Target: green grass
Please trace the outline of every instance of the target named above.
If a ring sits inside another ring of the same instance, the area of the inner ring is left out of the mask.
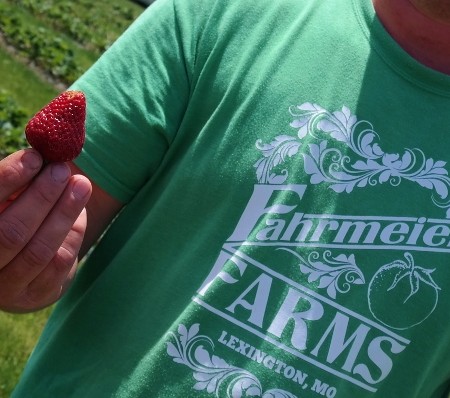
[[[6,314],[0,312],[0,397],[5,398],[9,397],[23,369],[25,363],[36,342],[37,337],[40,333],[51,311],[51,308],[36,313],[21,315]]]
[[[0,7],[9,7],[9,11],[31,26],[38,28],[44,26],[50,36],[61,37],[73,49],[75,58],[82,71],[89,67],[112,41],[142,12],[143,8],[128,0],[101,0],[94,2],[86,0],[73,1],[61,0],[0,0]],[[14,315],[0,312],[0,398],[8,398],[17,381],[51,311],[51,308],[42,311],[25,315]],[[56,86],[47,79],[42,72],[36,73],[29,65],[30,61],[25,53],[18,57],[16,52],[13,56],[0,42],[0,94],[9,98],[13,104],[12,109],[22,109],[26,115],[24,123],[62,90],[67,87],[68,82]],[[89,27],[89,32],[77,32],[77,25]],[[0,145],[6,141],[5,133],[0,129]],[[23,144],[22,140],[17,140],[15,148]],[[99,26],[104,26],[103,30],[96,29]],[[95,21],[95,30],[93,26],[93,17]],[[75,21],[71,28],[70,21]],[[43,6],[51,9],[43,10]],[[78,33],[83,37],[76,37]],[[2,113],[0,108],[0,122]]]

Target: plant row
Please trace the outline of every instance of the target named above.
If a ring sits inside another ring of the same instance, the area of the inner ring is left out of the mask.
[[[17,150],[18,149],[26,147],[27,145],[23,131],[27,118],[27,114],[16,102],[6,90],[0,90],[0,159]]]
[[[79,0],[76,2],[65,0],[7,0],[10,4],[22,7],[26,9],[35,17],[56,29],[66,34],[79,43],[85,48],[100,54],[114,41],[137,16],[141,10],[124,4],[111,3],[108,1],[103,1]]]
[[[0,46],[5,42],[14,49],[14,53],[29,66],[35,66],[37,70],[68,86],[79,77],[144,9],[126,0],[98,0],[94,3],[90,0],[79,0],[75,2],[67,0],[0,0]],[[27,146],[23,131],[26,123],[30,116],[5,88],[0,80],[0,159],[17,150]]]
[[[81,74],[82,70],[81,66],[76,61],[73,49],[68,41],[62,37],[57,35],[52,31],[42,26],[29,24],[17,13],[15,9],[0,5],[0,31],[7,42],[11,45],[24,57],[33,62],[39,67],[46,71],[51,76],[68,84],[72,82]]]

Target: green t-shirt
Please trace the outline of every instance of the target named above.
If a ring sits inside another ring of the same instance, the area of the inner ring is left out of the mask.
[[[406,54],[389,36],[376,17],[370,0],[157,0],[73,87],[84,90],[88,100],[87,143],[77,163],[97,184],[127,204],[80,271],[75,282],[55,310],[14,394],[15,398],[187,397],[342,398],[415,398],[445,397],[450,373],[450,297],[445,286],[450,280],[450,165],[450,112],[450,77],[425,67]]]

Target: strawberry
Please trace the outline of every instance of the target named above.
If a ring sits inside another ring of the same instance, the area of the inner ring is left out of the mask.
[[[28,123],[25,129],[25,134],[29,144],[39,152],[47,162],[64,162],[72,160],[79,155],[84,143],[85,137],[86,101],[83,91],[68,91],[64,92],[54,99],[38,112]]]

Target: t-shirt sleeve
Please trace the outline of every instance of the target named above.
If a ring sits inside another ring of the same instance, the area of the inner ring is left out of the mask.
[[[190,91],[189,62],[175,8],[172,0],[158,0],[144,12],[128,29],[100,58],[85,74],[72,85],[71,89],[81,90],[85,93],[87,102],[86,141],[82,152],[75,162],[93,181],[117,199],[126,203],[155,172],[175,137],[186,107]]]

